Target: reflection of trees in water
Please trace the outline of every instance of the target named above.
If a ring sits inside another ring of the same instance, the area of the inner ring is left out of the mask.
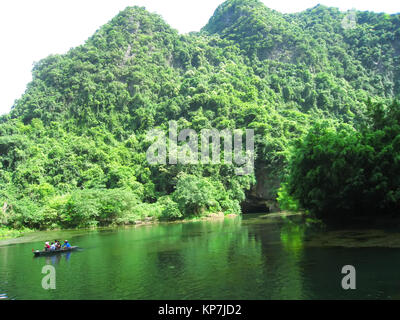
[[[308,263],[303,266],[310,292],[314,295],[310,298],[327,299],[399,299],[399,290],[400,278],[399,271],[400,251],[396,248],[354,248],[332,247],[313,247],[306,248],[305,255],[305,259]],[[344,265],[353,265],[356,269],[356,290],[343,290],[341,286],[341,282],[345,274],[340,273]]]
[[[255,240],[248,237],[247,230],[241,226],[240,220],[234,219],[224,219],[226,220],[208,221],[195,224],[197,230],[195,230],[197,236],[193,237],[188,236],[186,245],[183,250],[185,259],[185,277],[188,284],[190,283],[194,292],[185,294],[189,298],[208,298],[212,299],[217,298],[240,298],[251,292],[251,286],[253,277],[259,263],[259,248]],[[243,270],[249,270],[249,272],[243,272]]]
[[[289,222],[278,222],[276,223],[260,223],[253,226],[249,224],[249,236],[254,238],[260,245],[262,264],[260,267],[261,272],[258,286],[260,299],[300,299],[304,297],[303,288],[303,274],[301,264],[303,253],[303,246],[304,228],[297,224],[293,224]]]
[[[162,251],[157,253],[157,268],[164,274],[173,276],[173,275],[177,274],[179,275],[184,267],[184,261],[179,251]]]
[[[309,298],[327,299],[336,298],[341,294],[343,290],[341,287],[341,280],[344,275],[341,275],[341,267],[353,262],[345,259],[344,264],[340,265],[341,261],[342,249],[333,248],[307,248],[304,253],[304,260],[308,262],[303,264],[303,272],[308,285],[308,291],[311,296]]]

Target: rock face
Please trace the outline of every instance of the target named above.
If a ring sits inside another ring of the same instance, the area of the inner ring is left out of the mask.
[[[248,191],[246,195],[246,199],[241,205],[243,213],[256,213],[271,212],[275,212],[280,211],[276,201],[277,194],[276,193],[280,185],[280,181],[274,173],[268,173],[267,168],[261,167],[257,167],[256,170],[256,175],[257,183]]]

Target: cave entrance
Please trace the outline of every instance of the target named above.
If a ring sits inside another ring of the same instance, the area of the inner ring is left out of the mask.
[[[270,213],[270,209],[265,200],[263,199],[258,198],[250,196],[245,197],[247,198],[241,203],[242,214],[261,213]]]

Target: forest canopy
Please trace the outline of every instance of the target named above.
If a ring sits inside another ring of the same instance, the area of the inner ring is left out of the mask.
[[[145,219],[174,219],[216,212],[240,214],[242,205],[256,189],[264,201],[278,200],[282,207],[307,209],[321,217],[330,217],[339,211],[348,214],[399,211],[399,104],[395,100],[400,94],[400,16],[357,11],[345,12],[319,5],[300,13],[284,14],[269,9],[257,0],[228,0],[219,6],[205,27],[199,32],[182,35],[165,23],[161,17],[140,7],[128,7],[101,28],[83,44],[62,55],[52,55],[36,63],[32,71],[33,79],[23,96],[14,103],[11,113],[0,118],[0,224],[14,228],[66,228],[126,224]],[[205,165],[150,165],[145,158],[149,144],[144,137],[153,127],[167,132],[170,119],[177,121],[179,128],[204,129],[253,129],[255,133],[255,175],[237,176],[231,164]],[[349,14],[355,17],[355,24],[343,24]]]

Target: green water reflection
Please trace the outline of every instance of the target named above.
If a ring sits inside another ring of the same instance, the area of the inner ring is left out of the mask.
[[[0,298],[15,299],[321,299],[396,298],[399,292],[400,279],[398,275],[400,253],[399,249],[368,249],[322,248],[305,246],[303,226],[269,220],[256,215],[250,215],[243,218],[231,218],[222,220],[160,225],[111,230],[47,233],[42,233],[31,238],[32,242],[0,245]],[[68,238],[73,244],[82,247],[82,251],[45,258],[32,258],[31,248],[40,248],[46,235],[50,241],[56,238]],[[359,266],[357,270],[358,289],[352,292],[341,290],[341,267],[346,264]],[[56,267],[56,290],[45,290],[41,287],[42,267],[48,263]]]

